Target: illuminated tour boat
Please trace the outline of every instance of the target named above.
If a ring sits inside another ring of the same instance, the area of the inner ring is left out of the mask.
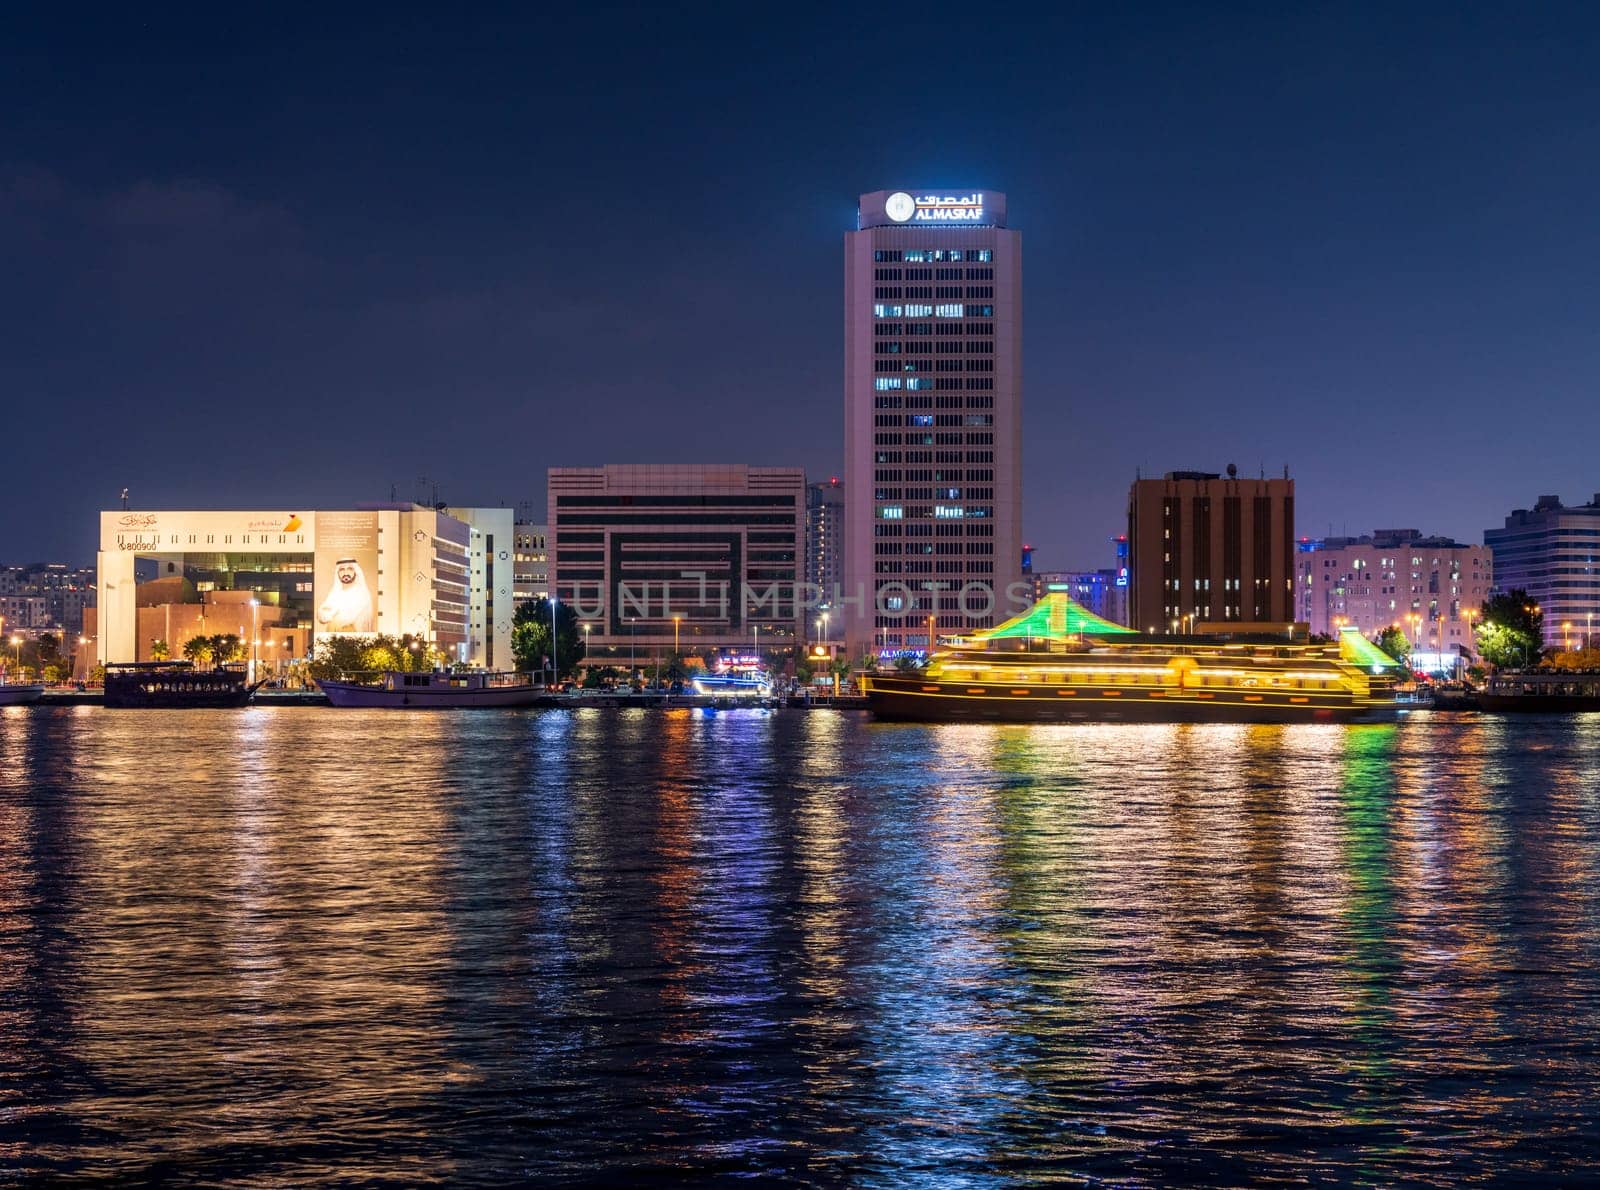
[[[1396,684],[1407,676],[1401,666],[1351,627],[1343,630],[1338,643],[1322,645],[1280,634],[1145,635],[1096,616],[1054,588],[1029,610],[997,627],[950,639],[919,673],[864,675],[868,704],[878,717],[891,720],[1047,722],[1094,721],[1291,723],[1382,721],[1397,714]]]

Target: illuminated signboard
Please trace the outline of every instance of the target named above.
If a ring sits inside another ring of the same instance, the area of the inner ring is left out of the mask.
[[[962,196],[944,196],[933,194],[914,196],[905,192],[895,192],[885,200],[885,214],[893,223],[983,223],[985,216],[984,196],[981,191]]]

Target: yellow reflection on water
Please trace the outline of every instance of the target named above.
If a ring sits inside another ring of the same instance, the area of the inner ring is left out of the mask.
[[[108,1092],[79,1100],[76,1126],[88,1131],[123,1130],[129,1136],[120,1159],[132,1168],[163,1155],[180,1132],[195,1146],[193,1122],[172,1113],[188,1086],[236,1085],[238,1093],[206,1108],[218,1145],[269,1144],[277,1132],[313,1114],[337,1129],[341,1120],[393,1118],[409,1099],[423,1100],[452,1074],[442,1047],[440,980],[450,955],[441,873],[448,815],[438,790],[446,742],[442,720],[345,717],[337,726],[319,718],[312,733],[288,711],[182,712],[186,761],[175,767],[163,763],[162,737],[180,725],[168,711],[109,713],[75,791],[79,900],[95,908],[72,923],[78,939],[72,985],[63,989],[81,1029],[75,1051],[88,1077]],[[374,785],[360,761],[364,750],[400,727],[409,735],[410,769]],[[205,1160],[202,1141],[186,1158]],[[358,1163],[344,1174],[364,1176]]]

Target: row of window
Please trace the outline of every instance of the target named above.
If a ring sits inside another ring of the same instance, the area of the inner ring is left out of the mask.
[[[995,544],[991,541],[942,542],[932,543],[892,542],[878,541],[874,546],[874,556],[885,557],[908,555],[920,556],[937,555],[992,556]]]
[[[963,354],[994,355],[994,344],[992,340],[937,340],[931,343],[912,343],[895,340],[878,341],[874,345],[874,354],[878,356],[910,354],[958,355]],[[905,370],[919,370],[915,365],[909,363]],[[921,370],[928,370],[925,360]]]
[[[902,263],[979,262],[986,263],[992,261],[992,249],[988,248],[973,249],[874,250],[875,263]]]
[[[921,337],[934,336],[976,336],[993,338],[995,325],[991,322],[946,322],[926,323],[882,322],[874,325],[874,338],[893,338],[905,336]],[[927,307],[914,307],[921,310]],[[885,306],[889,309],[897,308]]]
[[[875,416],[875,425],[882,427],[890,427],[904,425],[918,427],[993,426],[993,414],[975,414],[880,414]]]
[[[953,520],[962,519],[985,519],[993,517],[993,505],[969,505],[936,503],[931,505],[914,505],[884,504],[875,506],[875,518],[882,520],[902,520],[910,518],[928,518]]]
[[[966,482],[993,483],[993,469],[977,468],[935,470],[912,469],[909,473],[911,483],[931,481],[939,483]],[[896,500],[908,497],[912,499],[959,498],[959,489],[950,489],[957,492],[955,497],[935,496],[935,489],[908,489],[879,487],[875,489],[874,496],[875,500]],[[968,499],[992,499],[992,488],[973,488],[968,490]]]
[[[881,465],[905,462],[974,463],[993,463],[993,450],[966,451],[964,457],[961,451],[914,451],[879,451],[875,453],[875,464]],[[877,470],[874,475],[875,482],[903,482],[908,478],[914,483],[921,477],[920,472],[914,470],[908,475],[899,470],[889,471]],[[931,480],[933,473],[930,469],[926,477]]]
[[[994,574],[994,561],[977,558],[969,558],[961,561],[936,563],[930,560],[877,559],[874,564],[874,573],[881,575],[916,574]]]
[[[950,431],[939,431],[932,433],[875,433],[874,446],[894,446],[899,445],[926,446],[993,445],[993,432],[973,432],[961,433]]]
[[[994,383],[992,378],[959,378],[941,377],[935,380],[934,387],[935,391],[980,391],[992,393]],[[875,361],[875,373],[927,372],[929,361],[902,361],[890,360]],[[938,372],[959,372],[964,369],[960,360],[937,360],[932,370]],[[968,406],[972,408],[977,401],[977,407],[993,408],[993,395],[978,399],[969,397]],[[960,407],[958,398],[939,398],[950,403],[939,407]],[[907,397],[906,407],[930,407],[922,398],[920,406]],[[896,400],[899,398],[875,398],[875,400]]]
[[[995,406],[992,394],[977,394],[964,396],[944,395],[931,398],[923,396],[907,397],[891,393],[874,396],[874,408],[881,410],[890,409],[926,409],[930,408],[947,409],[991,409]],[[945,382],[939,382],[937,387],[946,388]],[[991,421],[980,424],[990,425]]]
[[[874,317],[879,318],[916,318],[931,317],[943,319],[990,318],[994,317],[994,306],[990,304],[943,303],[935,304],[890,304],[881,302],[874,305]],[[968,333],[993,333],[973,331]],[[950,296],[962,296],[958,293]]]
[[[965,498],[971,500],[991,500],[993,496],[993,487],[969,487],[964,489],[956,487],[922,488],[911,487],[906,489],[894,488],[875,488],[875,500],[897,500],[907,498],[914,500],[959,500]],[[948,474],[950,478],[959,479],[962,473],[958,470],[953,472],[936,474]]]
[[[874,527],[874,537],[881,538],[922,537],[992,537],[994,533],[994,524],[980,521],[954,521],[947,520],[938,522],[916,521],[903,522],[899,521],[875,522]]]
[[[949,267],[933,269],[925,268],[889,269],[882,268],[875,270],[875,280],[942,281],[959,281],[965,279],[992,279],[992,270],[968,269],[964,274],[962,269]],[[983,277],[986,272],[989,276]]]
[[[978,299],[994,299],[993,285],[940,287],[937,295],[932,286],[901,286],[879,285],[874,290],[875,300],[881,302],[908,299],[952,299],[957,298]]]
[[[875,281],[920,281],[945,280],[992,281],[994,270],[990,268],[968,268],[964,270],[955,268],[930,269],[926,268],[876,268],[874,275]]]

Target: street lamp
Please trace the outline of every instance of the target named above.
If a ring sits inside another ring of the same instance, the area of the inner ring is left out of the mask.
[[[559,675],[556,610],[558,602],[557,597],[552,594],[549,599],[552,637],[551,642],[552,685],[559,683]]]
[[[674,653],[679,653],[679,631],[681,619],[681,615],[675,614],[672,617],[674,625]]]
[[[1563,624],[1564,640],[1564,647],[1566,651],[1571,651],[1571,642],[1570,637],[1571,625],[1570,621]]]
[[[252,614],[251,636],[252,640],[252,648],[248,679],[249,682],[254,683],[257,664],[257,649],[259,645],[258,628],[258,599],[252,598],[249,602]]]
[[[22,641],[21,635],[12,635],[10,642],[15,650],[17,668],[20,669],[20,648]]]

